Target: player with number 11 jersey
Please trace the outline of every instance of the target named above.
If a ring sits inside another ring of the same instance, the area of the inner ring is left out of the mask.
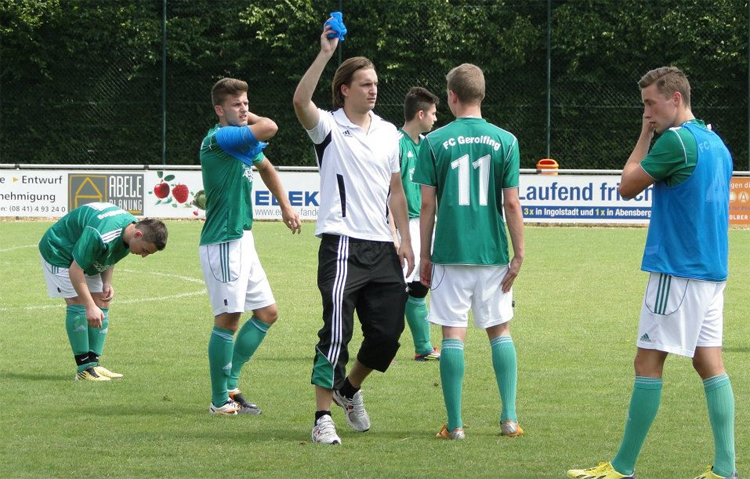
[[[509,263],[508,244],[502,210],[503,198],[503,188],[515,188],[519,186],[519,150],[517,140],[513,134],[494,125],[482,118],[462,117],[427,135],[421,148],[413,182],[436,187],[438,209],[432,263],[437,264],[474,265],[505,265]]]

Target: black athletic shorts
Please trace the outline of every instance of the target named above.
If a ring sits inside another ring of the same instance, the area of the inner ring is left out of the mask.
[[[399,259],[393,243],[363,240],[342,236],[324,234],[319,248],[318,285],[322,297],[324,326],[318,331],[319,341],[317,345],[311,382],[328,389],[340,389],[346,376],[345,371],[349,358],[347,346],[352,337],[354,313],[356,309],[362,328],[363,340],[357,358],[364,366],[383,372],[388,368],[400,345],[398,340],[404,328],[404,313],[407,296],[407,289]]]

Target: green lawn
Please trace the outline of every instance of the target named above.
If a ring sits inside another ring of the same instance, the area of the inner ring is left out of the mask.
[[[302,236],[293,236],[279,223],[256,223],[255,241],[279,305],[280,318],[243,374],[240,386],[264,411],[261,416],[215,417],[207,413],[210,398],[207,349],[212,320],[196,253],[201,222],[172,221],[167,249],[149,258],[129,257],[116,266],[109,338],[102,362],[126,378],[102,384],[73,382],[75,367],[65,333],[63,301],[48,299],[35,246],[50,222],[0,222],[0,431],[0,477],[153,477],[206,478],[267,477],[563,477],[570,466],[589,466],[612,457],[620,441],[633,381],[632,363],[640,304],[647,277],[639,269],[646,229],[530,227],[526,229],[527,258],[515,287],[516,317],[512,323],[519,364],[518,412],[526,435],[514,440],[498,436],[499,401],[486,334],[473,328],[467,336],[463,408],[467,441],[440,441],[433,437],[445,420],[437,363],[414,363],[408,327],[395,363],[385,375],[374,373],[362,389],[373,426],[365,435],[348,429],[340,409],[333,412],[343,444],[340,448],[310,444],[315,393],[309,381],[322,308],[316,285],[317,242],[313,224],[305,222]],[[713,444],[702,386],[688,359],[674,356],[667,361],[662,405],[637,466],[639,477],[695,477],[713,460]],[[736,401],[736,437],[739,472],[750,472],[750,230],[731,230],[731,270],[725,305],[725,363],[733,383]],[[357,331],[350,347],[355,351],[362,337]],[[433,327],[434,344],[440,344],[439,330]]]

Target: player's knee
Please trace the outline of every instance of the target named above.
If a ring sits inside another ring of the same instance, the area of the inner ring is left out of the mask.
[[[77,296],[75,297],[69,298],[65,298],[65,301],[67,306],[74,305],[82,305],[84,304],[82,300]]]
[[[723,362],[719,357],[718,361],[716,358],[709,358],[697,354],[692,358],[692,363],[695,370],[701,378],[706,379],[725,373]]]
[[[102,297],[101,293],[95,294],[97,293],[91,295],[94,300],[94,302],[98,308],[108,308],[109,306],[109,302],[102,301]]]
[[[270,326],[275,323],[279,316],[277,308],[275,304],[258,310],[253,311],[253,315],[260,321]]]
[[[395,356],[400,346],[398,339],[399,335],[387,334],[379,334],[374,337],[365,338],[362,343],[357,358],[363,365],[376,370],[383,371],[387,368],[391,361]]]
[[[241,313],[222,313],[214,317],[214,325],[220,328],[225,329],[234,333],[238,330]]]
[[[408,292],[410,297],[419,298],[425,298],[428,292],[428,288],[419,281],[414,281],[408,284]]]
[[[363,339],[363,346],[367,348],[371,348],[379,350],[388,350],[399,347],[399,339],[403,330],[398,331],[398,328],[384,328],[378,331],[369,332]]]
[[[634,367],[636,376],[662,378],[664,362],[667,356],[666,352],[654,350],[644,350],[639,348],[634,360]]]
[[[694,370],[700,374],[698,375],[703,375],[701,374],[705,368],[705,363],[699,358],[694,356],[692,359],[692,363]]]
[[[394,329],[388,331],[384,331],[379,334],[378,339],[382,346],[389,349],[392,348],[398,349],[400,345],[399,340],[403,329],[394,328]]]

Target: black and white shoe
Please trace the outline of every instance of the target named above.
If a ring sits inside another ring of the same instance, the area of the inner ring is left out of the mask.
[[[238,414],[247,414],[258,415],[262,413],[258,406],[246,400],[246,399],[242,394],[239,389],[229,390],[229,398],[236,402],[239,407]]]

